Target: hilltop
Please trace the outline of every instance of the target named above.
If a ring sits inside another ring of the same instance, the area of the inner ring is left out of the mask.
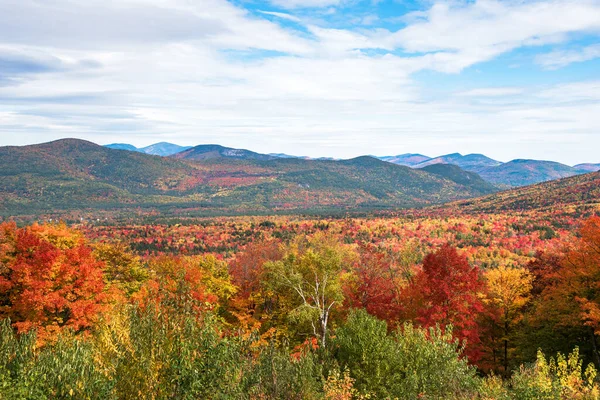
[[[395,209],[426,206],[491,193],[495,188],[481,186],[479,180],[474,184],[438,174],[389,163],[367,156],[343,161],[288,159],[272,157],[264,158],[252,152],[233,152],[221,146],[199,146],[180,153],[174,157],[158,157],[138,152],[111,149],[78,139],[64,139],[38,145],[15,147],[0,147],[0,213],[5,216],[21,214],[34,214],[86,209],[110,210],[157,209],[167,213],[188,212],[195,214],[211,213],[215,214],[313,210],[352,210]]]

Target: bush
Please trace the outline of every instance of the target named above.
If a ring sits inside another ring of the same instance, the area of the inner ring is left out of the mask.
[[[372,395],[376,398],[423,399],[448,399],[469,398],[475,394],[480,382],[473,367],[469,366],[466,359],[460,357],[461,347],[452,338],[451,332],[442,333],[439,328],[424,329],[416,328],[410,324],[406,324],[391,335],[387,333],[387,324],[360,310],[351,313],[345,325],[338,329],[333,340],[334,356],[342,369],[347,368],[355,382],[355,388],[365,395]]]

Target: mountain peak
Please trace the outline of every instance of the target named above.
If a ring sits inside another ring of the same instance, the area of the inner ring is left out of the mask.
[[[223,158],[253,160],[259,160],[263,161],[276,159],[279,157],[254,152],[244,149],[236,149],[214,144],[208,144],[204,145],[195,146],[173,155],[173,157],[180,159],[195,160],[207,160]]]

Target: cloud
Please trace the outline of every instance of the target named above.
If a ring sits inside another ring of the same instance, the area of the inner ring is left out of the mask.
[[[288,9],[309,8],[323,8],[338,5],[342,3],[342,0],[270,0],[271,3],[282,8]]]
[[[287,13],[268,11],[259,10],[260,13],[267,15],[269,15],[288,20],[295,22],[301,22],[300,18],[299,18]]]
[[[600,2],[591,0],[572,1],[568,0],[542,1],[514,1],[478,0],[474,2],[455,3],[437,2],[427,12],[417,11],[412,19],[410,14],[406,17],[410,22],[407,27],[396,32],[383,39],[392,47],[400,47],[409,52],[420,53],[441,53],[446,60],[452,62],[456,65],[447,71],[457,70],[476,63],[492,59],[501,54],[520,47],[562,43],[568,39],[568,34],[576,32],[600,32]]]
[[[269,152],[301,153],[313,156],[349,157],[365,153],[425,152],[433,154],[452,151],[485,152],[489,147],[501,159],[518,151],[520,142],[538,140],[539,146],[523,146],[524,150],[551,154],[550,144],[559,141],[561,132],[586,139],[589,143],[575,161],[595,161],[584,157],[600,144],[594,137],[600,129],[599,89],[596,82],[570,82],[524,86],[467,75],[466,68],[518,48],[558,42],[567,51],[571,31],[583,35],[595,29],[598,1],[517,1],[437,2],[431,7],[406,17],[400,29],[393,31],[383,20],[369,19],[373,26],[355,26],[345,23],[355,16],[344,8],[329,16],[326,9],[293,9],[294,1],[286,2],[289,12],[251,10],[224,0],[123,0],[119,2],[60,0],[5,0],[0,3],[0,143],[28,143],[75,135],[103,143],[127,140],[138,146],[166,140],[188,145],[211,142]],[[459,89],[446,88],[446,74],[466,74],[452,76],[462,83]],[[437,71],[430,84],[415,74],[426,70]],[[352,2],[310,1],[304,5],[314,4],[351,6]],[[365,15],[363,10],[355,14],[358,20]]]
[[[462,92],[457,94],[461,96],[478,97],[487,97],[508,96],[515,95],[523,93],[523,89],[515,87],[497,87],[495,88],[480,88]]]
[[[573,63],[582,62],[595,59],[600,57],[600,44],[595,44],[575,50],[560,50],[540,55],[536,58],[536,62],[546,69],[553,70],[561,68]]]

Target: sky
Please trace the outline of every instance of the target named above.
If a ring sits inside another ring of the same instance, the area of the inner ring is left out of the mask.
[[[25,145],[69,137],[85,139],[99,144],[128,143],[141,147],[164,140],[182,145],[215,144],[261,152],[344,158],[365,155],[483,153],[502,162],[517,158],[549,159],[570,164],[600,161],[600,0],[118,0],[0,0],[0,145]]]

